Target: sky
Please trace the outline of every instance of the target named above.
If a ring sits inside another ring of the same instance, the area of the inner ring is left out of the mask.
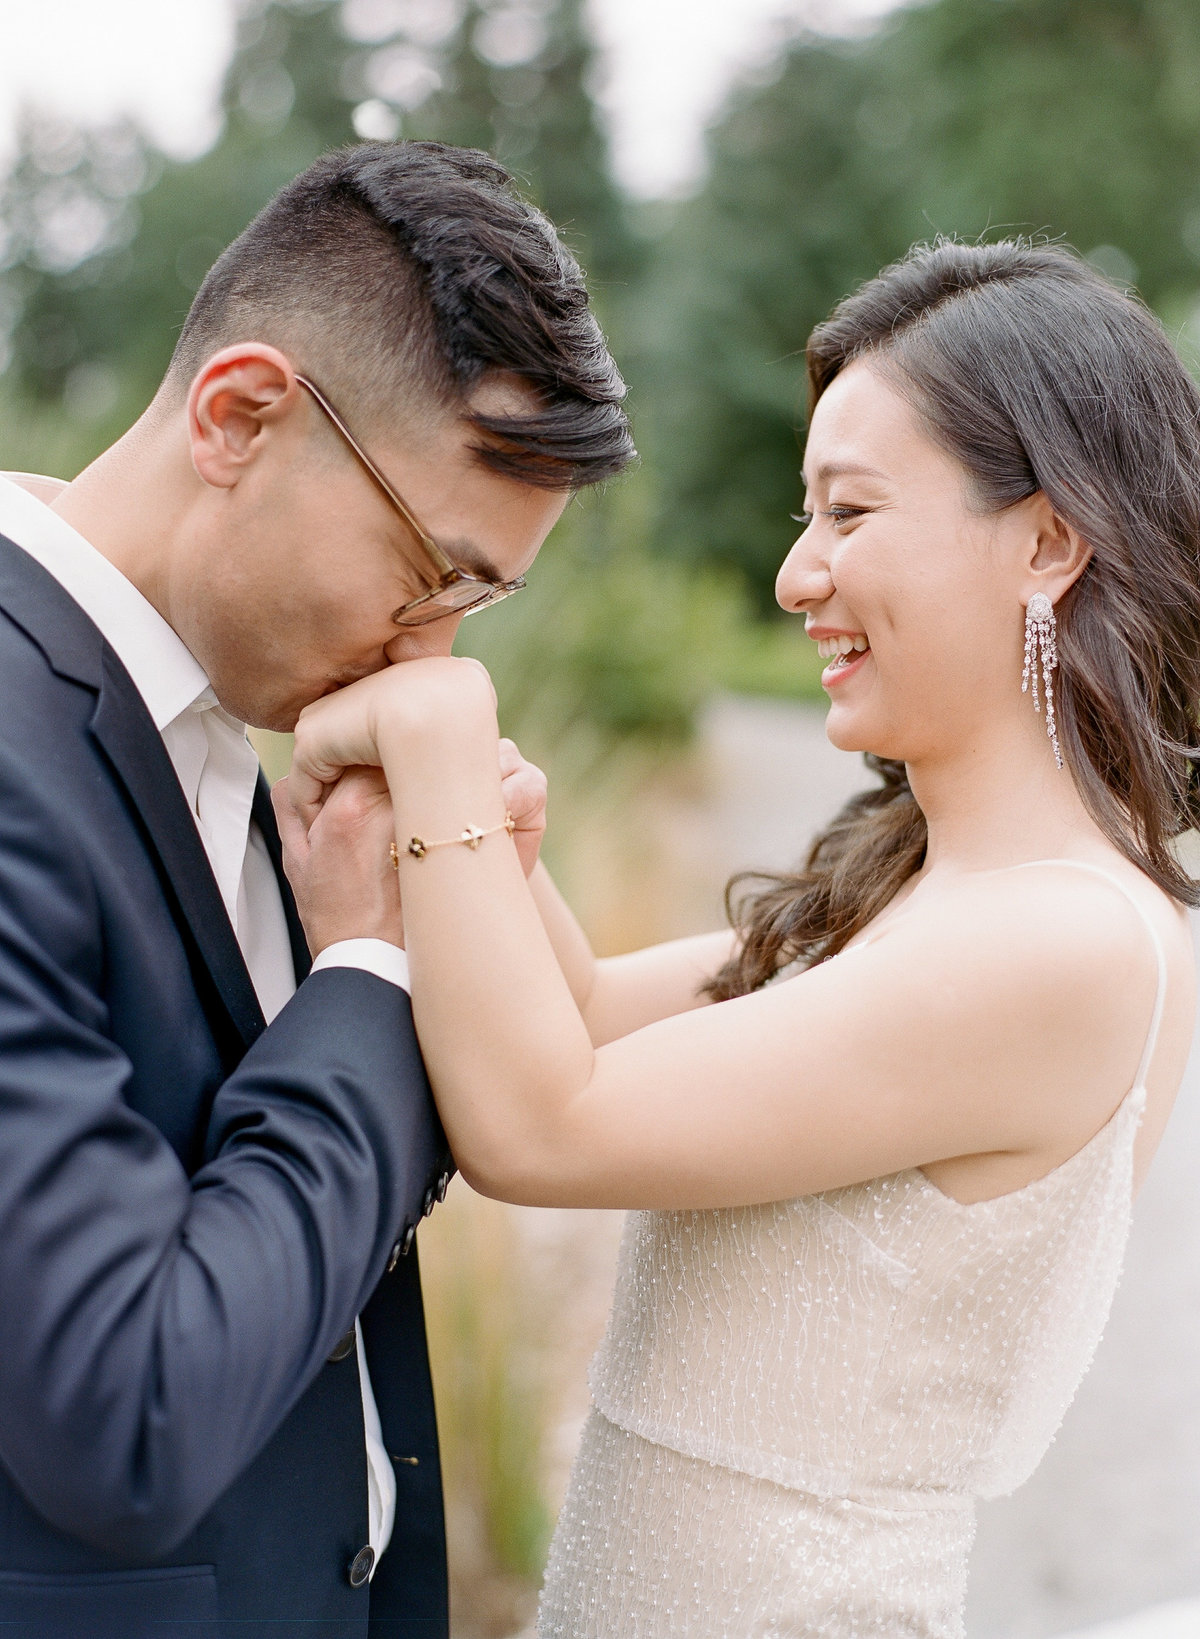
[[[214,98],[231,45],[234,0],[5,0],[0,0],[0,165],[11,150],[15,115],[23,98],[87,124],[127,110],[138,116],[161,145],[179,155],[203,151],[215,133]],[[599,98],[609,119],[616,169],[630,191],[649,198],[681,192],[697,179],[701,162],[701,133],[735,75],[767,57],[780,29],[803,23],[840,32],[860,27],[892,7],[897,0],[591,0],[592,23],[603,53]]]

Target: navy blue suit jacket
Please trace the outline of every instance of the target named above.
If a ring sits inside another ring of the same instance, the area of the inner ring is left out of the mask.
[[[336,968],[310,976],[268,1029],[163,741],[127,673],[94,625],[38,563],[0,536],[0,1639],[441,1639],[446,1630],[445,1561],[438,1457],[416,1257],[400,1251],[450,1169],[403,991],[363,971]],[[398,1495],[394,1536],[371,1584],[352,1585],[350,1568],[368,1540],[364,1434],[356,1354],[346,1337],[359,1313]],[[279,868],[277,836],[264,786],[255,813]],[[285,883],[298,979],[308,972],[308,955]]]

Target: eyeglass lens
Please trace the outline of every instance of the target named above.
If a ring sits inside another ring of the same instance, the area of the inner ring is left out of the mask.
[[[394,617],[399,625],[413,625],[429,623],[454,612],[473,613],[505,597],[510,594],[481,581],[463,580],[439,590],[427,599]]]

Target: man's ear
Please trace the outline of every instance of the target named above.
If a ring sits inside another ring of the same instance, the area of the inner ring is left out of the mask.
[[[191,383],[187,403],[188,431],[192,463],[201,480],[214,488],[233,488],[260,453],[267,435],[295,412],[302,396],[292,365],[283,353],[267,344],[247,343],[225,348],[208,359]]]
[[[1023,576],[1022,602],[1026,604],[1036,592],[1044,593],[1054,605],[1081,576],[1092,556],[1092,549],[1075,528],[1057,515],[1044,494],[1039,492],[1029,500],[1031,526],[1028,538],[1027,559]]]

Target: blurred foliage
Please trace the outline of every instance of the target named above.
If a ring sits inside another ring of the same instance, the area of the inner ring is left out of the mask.
[[[761,630],[749,622],[744,582],[730,571],[691,567],[643,551],[645,490],[626,484],[606,495],[584,494],[574,499],[531,573],[526,591],[463,623],[456,648],[486,662],[496,683],[505,727],[533,756],[570,753],[581,775],[591,776],[609,741],[635,738],[664,749],[686,741],[697,709],[716,687],[822,699],[816,651],[796,619]]]
[[[803,420],[803,340],[838,298],[916,241],[941,232],[971,238],[1016,230],[1064,237],[1121,283],[1134,284],[1175,328],[1192,318],[1200,288],[1200,8],[1191,0],[938,0],[896,13],[875,32],[853,42],[801,34],[756,82],[738,89],[709,141],[709,172],[698,195],[669,214],[645,283],[635,350],[642,448],[659,486],[652,533],[656,546],[688,560],[736,565],[747,573],[764,607],[800,493],[795,429]]]
[[[143,408],[158,384],[190,302],[213,259],[279,187],[326,149],[361,137],[418,136],[490,148],[519,171],[523,185],[565,227],[566,237],[606,281],[628,276],[633,244],[587,85],[593,51],[580,23],[580,0],[505,0],[487,7],[468,0],[245,0],[221,97],[222,133],[206,154],[188,163],[164,158],[127,122],[93,133],[29,112],[22,122],[17,160],[0,193],[1,338],[7,331],[10,365],[3,382],[5,420],[18,426],[17,449],[36,451],[41,440],[74,468],[98,452]]]

